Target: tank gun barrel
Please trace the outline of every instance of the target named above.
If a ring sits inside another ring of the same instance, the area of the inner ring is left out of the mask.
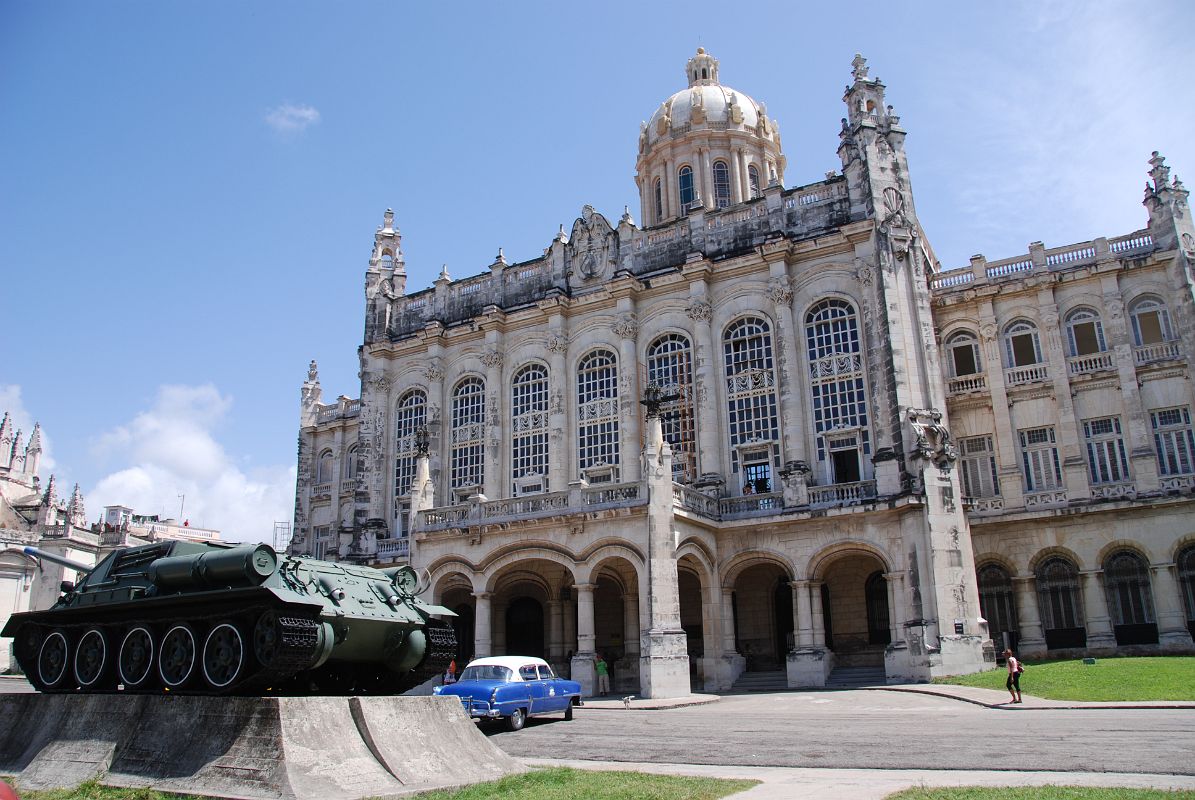
[[[22,551],[27,555],[34,558],[51,562],[68,568],[84,574],[90,574],[95,567],[86,565],[63,556],[48,552],[32,546],[25,546]]]
[[[239,546],[192,555],[172,556],[158,559],[150,564],[148,577],[157,586],[164,589],[202,588],[236,585],[260,585],[276,571],[278,564],[277,555],[267,544]]]

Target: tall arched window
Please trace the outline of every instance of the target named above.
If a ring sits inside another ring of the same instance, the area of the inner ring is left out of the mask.
[[[724,333],[724,364],[727,383],[728,427],[733,473],[742,472],[743,493],[772,492],[775,488],[772,475],[779,436],[772,339],[769,322],[759,317],[746,317],[731,324]]]
[[[329,483],[333,478],[333,469],[334,457],[331,450],[327,449],[320,453],[318,460],[315,478],[317,484]]]
[[[842,299],[827,299],[816,304],[806,315],[807,352],[810,368],[810,382],[818,461],[823,465],[823,473],[833,483],[849,483],[863,480],[865,467],[870,450],[866,395],[857,315],[852,305]]]
[[[1106,597],[1118,645],[1155,644],[1159,642],[1148,568],[1143,558],[1130,550],[1121,550],[1110,555],[1103,564]]]
[[[549,455],[548,432],[548,375],[546,367],[539,364],[531,364],[522,368],[515,374],[511,389],[512,438],[511,447],[511,464],[514,493],[518,495],[547,490],[548,459]]]
[[[654,220],[656,224],[660,223],[664,216],[662,196],[662,182],[660,178],[656,178],[653,183],[654,207],[655,215]]]
[[[1052,556],[1039,565],[1035,573],[1040,616],[1048,649],[1072,648],[1085,647],[1086,635],[1079,597],[1078,571],[1071,562],[1060,556]]]
[[[450,486],[454,489],[476,490],[484,484],[485,384],[479,377],[469,377],[461,381],[454,390],[452,395],[451,462]]]
[[[617,357],[611,351],[600,349],[586,354],[578,364],[577,374],[578,430],[578,470],[591,482],[608,482],[617,480],[620,440],[617,391],[618,371]]]
[[[951,376],[956,377],[962,377],[976,374],[982,371],[982,364],[978,339],[972,331],[959,331],[948,337],[946,344],[950,357]]]
[[[1012,583],[1008,572],[1002,567],[996,564],[988,564],[978,570],[977,577],[981,614],[988,621],[990,637],[999,651],[1008,646],[1015,650],[1019,632]],[[1007,642],[1004,635],[1008,633]]]
[[[1184,548],[1178,555],[1176,561],[1179,584],[1186,616],[1188,630],[1195,639],[1195,544]]]
[[[422,390],[407,391],[399,400],[396,409],[396,454],[395,479],[395,497],[400,498],[409,496],[414,474],[415,457],[416,451],[415,440],[417,431],[426,425],[427,402],[426,395]]]
[[[680,334],[668,334],[655,340],[647,349],[647,382],[656,384],[663,390],[665,395],[676,394],[678,398],[669,411],[661,415],[661,424],[664,437],[673,450],[673,479],[680,482],[690,481],[696,478],[694,427],[692,408],[692,352],[689,340]]]
[[[713,183],[715,204],[717,208],[727,208],[730,204],[730,173],[729,168],[726,162],[720,160],[714,162],[712,169],[713,175]]]
[[[348,450],[345,455],[342,467],[341,476],[342,482],[356,479],[358,468],[358,449],[357,445],[352,445]]]
[[[1013,323],[1006,328],[1004,337],[1008,368],[1029,366],[1043,362],[1038,331],[1032,323],[1022,320]]]
[[[1107,349],[1102,328],[1102,323],[1097,312],[1088,308],[1080,308],[1069,313],[1066,318],[1066,329],[1069,353],[1072,357],[1090,355],[1103,352]]]
[[[753,199],[759,196],[761,191],[760,181],[758,169],[755,165],[748,165],[748,179],[751,198]]]
[[[1136,346],[1144,346],[1169,341],[1174,338],[1170,323],[1167,306],[1157,297],[1145,297],[1134,302],[1130,310],[1132,321],[1134,338]]]
[[[693,175],[692,169],[687,165],[681,167],[678,173],[678,180],[679,196],[682,213],[687,213],[690,205],[694,203],[695,197]]]

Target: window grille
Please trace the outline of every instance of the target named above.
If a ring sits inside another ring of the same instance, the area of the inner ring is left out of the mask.
[[[852,305],[841,299],[826,299],[814,306],[806,315],[806,339],[818,460],[825,462],[828,456],[826,433],[837,428],[858,428],[858,448],[853,462],[847,453],[841,451],[832,458],[832,478],[836,483],[862,479],[862,456],[870,453],[867,404],[857,315]]]
[[[662,197],[662,179],[656,178],[653,185],[654,197],[655,221],[657,224],[662,220],[664,215]]]
[[[1016,635],[1018,631],[1018,624],[1011,578],[1004,568],[995,564],[988,564],[978,570],[977,579],[981,612],[982,616],[988,621],[991,639],[999,645],[1003,640],[1002,634],[1006,632]]]
[[[737,445],[757,441],[778,441],[778,419],[771,332],[769,323],[762,318],[748,317],[737,321],[727,328],[724,337],[724,366],[727,379],[728,428],[732,457],[732,472],[739,472]]]
[[[664,438],[673,450],[673,479],[679,482],[691,481],[696,478],[695,439],[694,435],[692,353],[690,342],[686,337],[676,334],[668,334],[657,339],[647,349],[647,382],[657,384],[665,395],[676,394],[678,399],[661,415],[661,425]]]
[[[512,382],[511,393],[512,434],[511,451],[511,476],[514,487],[512,494],[531,493],[533,484],[527,484],[519,491],[518,479],[536,475],[544,477],[536,491],[546,491],[549,453],[548,434],[548,372],[542,364],[532,364],[524,367],[517,372]]]
[[[1195,470],[1195,435],[1192,428],[1189,406],[1176,408],[1152,410],[1150,415],[1160,476],[1167,476],[1192,474]]]
[[[717,208],[727,208],[730,204],[730,178],[729,169],[725,161],[716,161],[713,165],[713,184],[715,200],[715,204]]]
[[[484,485],[485,384],[480,378],[470,377],[461,381],[454,390],[452,399],[451,458],[451,484],[452,489],[478,487]]]
[[[399,399],[396,410],[396,439],[395,498],[408,496],[414,476],[416,446],[415,442],[416,432],[426,424],[427,402],[425,393],[421,390],[413,390],[406,393]]]
[[[1024,487],[1027,493],[1059,488],[1062,484],[1059,456],[1056,446],[1055,430],[1052,426],[1042,428],[1019,430],[1019,435],[1022,451]]]
[[[687,166],[682,166],[678,173],[678,182],[680,203],[682,212],[687,213],[691,204],[695,202],[695,196],[693,178],[693,172],[691,168]]]
[[[619,411],[617,390],[618,366],[615,354],[607,350],[596,350],[584,356],[578,364],[577,377],[578,424],[578,469],[583,474],[591,468],[609,466],[616,467],[619,463],[620,433],[618,415]]]
[[[1076,568],[1066,559],[1056,556],[1046,560],[1036,571],[1036,580],[1040,614],[1043,626],[1046,631],[1078,628],[1084,625],[1079,602],[1078,575]]]
[[[1104,564],[1105,591],[1114,625],[1137,625],[1155,623],[1148,568],[1142,558],[1131,551],[1120,551],[1108,557]]]
[[[1195,546],[1188,546],[1181,551],[1176,559],[1178,578],[1189,628],[1195,628]]]
[[[1118,416],[1083,421],[1083,425],[1088,459],[1090,481],[1094,484],[1121,482],[1128,479],[1128,466],[1126,453],[1121,432],[1121,424]]]
[[[759,197],[761,189],[758,168],[754,165],[748,165],[748,179],[751,198]]]

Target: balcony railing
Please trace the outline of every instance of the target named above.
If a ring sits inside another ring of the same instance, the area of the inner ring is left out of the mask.
[[[816,486],[808,488],[810,505],[816,507],[825,506],[857,504],[866,500],[874,499],[877,495],[875,480],[849,483],[833,484],[825,486]]]
[[[1136,365],[1142,365],[1159,361],[1177,359],[1181,357],[1180,341],[1169,341],[1134,348]]]
[[[311,493],[313,496],[330,495],[332,491],[332,483],[328,482],[319,483],[312,486]]]
[[[1111,351],[1078,356],[1068,358],[1068,370],[1070,375],[1081,375],[1104,371],[1112,371],[1116,369],[1115,354]]]
[[[719,513],[719,501],[682,484],[673,483],[673,492],[674,506],[700,514],[707,517],[715,518]]]
[[[723,517],[732,517],[753,514],[760,512],[772,512],[780,510],[783,506],[783,497],[778,493],[767,493],[723,498],[718,501],[719,511]]]
[[[1042,382],[1048,380],[1048,366],[1044,364],[1037,364],[1021,367],[1014,367],[1005,371],[1005,384],[1010,387]]]
[[[1033,509],[1047,507],[1056,507],[1067,503],[1066,491],[1061,489],[1057,489],[1037,492],[1026,493],[1024,497],[1025,505],[1025,509]]]
[[[356,488],[356,479],[348,479],[350,480],[345,480],[340,483],[340,494],[342,495],[354,493]]]
[[[1003,497],[997,496],[989,496],[987,497],[964,497],[963,504],[965,510],[974,515],[983,515],[999,513],[1003,511],[1004,507]]]
[[[1190,490],[1195,487],[1195,475],[1178,475],[1174,476],[1161,476],[1159,480],[1159,485],[1162,491],[1169,492],[1180,492]]]
[[[949,379],[948,392],[951,394],[960,394],[974,392],[980,392],[988,390],[986,374],[982,373],[969,375]]]
[[[379,558],[405,558],[410,556],[410,542],[407,537],[392,539],[384,539],[377,541],[377,554]]]
[[[1105,499],[1109,500],[1122,499],[1135,499],[1137,492],[1135,484],[1128,482],[1105,484],[1091,486],[1092,499]]]

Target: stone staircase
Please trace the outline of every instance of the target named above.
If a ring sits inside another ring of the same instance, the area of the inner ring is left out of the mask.
[[[831,672],[827,679],[826,688],[843,688],[886,685],[886,678],[884,666],[837,666]]]
[[[772,692],[788,690],[786,672],[782,669],[772,671],[744,671],[731,687],[731,692]]]

